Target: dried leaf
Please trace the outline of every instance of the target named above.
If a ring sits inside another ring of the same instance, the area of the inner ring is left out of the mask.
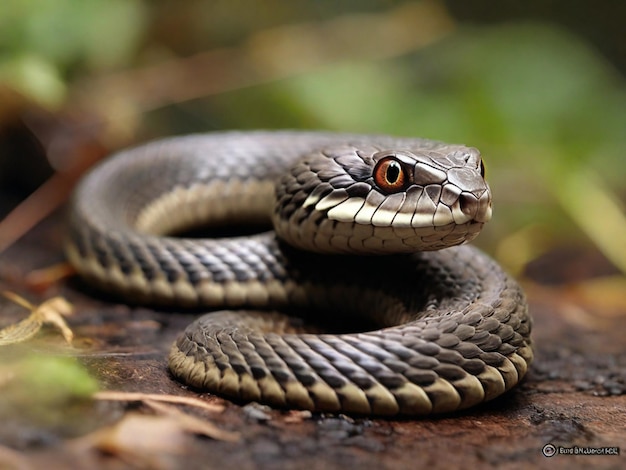
[[[171,456],[177,456],[185,454],[187,450],[186,434],[191,433],[201,434],[213,438],[231,442],[239,439],[239,434],[220,430],[210,423],[182,412],[173,407],[154,401],[147,400],[145,403],[158,413],[158,416],[151,416],[135,412],[129,412],[120,420],[113,425],[98,430],[74,441],[73,446],[75,450],[88,450],[93,449],[116,456],[122,460],[130,462],[142,468],[159,468],[158,462]]]
[[[4,469],[21,470],[30,470],[35,468],[29,464],[26,455],[22,454],[17,451],[4,446],[0,446],[0,468]]]
[[[162,415],[172,418],[186,431],[191,433],[198,434],[217,440],[231,442],[237,442],[240,438],[239,433],[221,430],[210,422],[183,412],[172,406],[164,404],[160,402],[147,399],[144,403]]]
[[[44,302],[37,306],[32,304],[20,296],[12,292],[4,291],[3,294],[6,298],[19,305],[31,311],[31,314],[25,319],[15,324],[10,325],[0,330],[0,346],[13,344],[26,341],[30,339],[38,333],[44,323],[55,326],[61,333],[68,344],[71,344],[73,337],[73,333],[65,321],[63,317],[71,315],[73,311],[73,306],[62,297],[55,297]]]
[[[77,446],[93,447],[101,451],[126,458],[134,459],[157,454],[183,454],[185,450],[184,430],[174,419],[155,416],[150,416],[135,412],[125,414],[123,418],[111,426],[100,429],[76,441]]]
[[[131,393],[111,391],[97,392],[93,397],[98,400],[133,401],[140,401],[155,411],[172,419],[185,431],[206,436],[218,440],[233,442],[239,440],[239,434],[237,433],[221,430],[210,422],[185,413],[172,406],[163,403],[171,403],[192,406],[213,412],[222,412],[224,407],[220,405],[211,404],[196,398],[170,395],[135,393]]]

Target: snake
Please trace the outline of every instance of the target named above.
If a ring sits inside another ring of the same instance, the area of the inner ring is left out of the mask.
[[[420,416],[464,410],[499,396],[521,382],[532,360],[531,320],[525,295],[520,285],[486,254],[468,243],[492,216],[492,197],[478,149],[420,138],[310,131],[271,131],[221,131],[165,138],[121,151],[97,164],[77,185],[70,203],[66,255],[80,276],[89,283],[130,303],[196,312],[200,316],[181,333],[169,352],[168,367],[172,377],[198,393],[212,393],[240,403],[257,402],[278,408],[366,416]]]

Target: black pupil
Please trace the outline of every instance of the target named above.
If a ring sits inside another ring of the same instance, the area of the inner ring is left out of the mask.
[[[399,164],[396,162],[392,162],[387,166],[386,178],[388,182],[388,183],[392,184],[397,182],[399,178],[401,169]]]

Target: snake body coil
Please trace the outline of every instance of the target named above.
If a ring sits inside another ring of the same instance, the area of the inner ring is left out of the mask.
[[[456,246],[475,237],[491,215],[491,197],[479,153],[475,149],[420,139],[289,131],[281,132],[231,132],[172,138],[124,151],[102,163],[80,183],[72,203],[67,255],[83,277],[134,302],[223,310],[202,316],[189,326],[172,347],[168,364],[174,376],[191,386],[246,401],[260,401],[276,406],[371,415],[419,415],[463,409],[496,397],[521,381],[532,358],[530,335],[531,324],[523,291],[493,260],[469,245]],[[210,238],[185,238],[171,236],[198,226],[268,225],[271,219],[275,231],[250,235]],[[311,324],[331,329],[332,333],[312,333]]]

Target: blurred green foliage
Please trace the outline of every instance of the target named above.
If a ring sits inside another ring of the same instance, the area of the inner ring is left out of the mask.
[[[44,428],[65,429],[74,434],[84,428],[92,425],[92,418],[85,418],[85,411],[93,411],[92,395],[98,391],[98,384],[75,359],[41,354],[36,355],[19,348],[20,354],[14,355],[16,351],[2,351],[0,372],[5,379],[2,390],[2,400],[0,400],[0,418],[5,424],[25,432],[24,428],[30,426],[40,430]]]
[[[79,72],[102,70],[126,63],[133,57],[137,43],[141,36],[147,15],[143,2],[131,0],[3,0],[0,12],[0,81],[8,82],[19,91],[39,102],[50,105],[60,105],[65,95],[67,80]]]

